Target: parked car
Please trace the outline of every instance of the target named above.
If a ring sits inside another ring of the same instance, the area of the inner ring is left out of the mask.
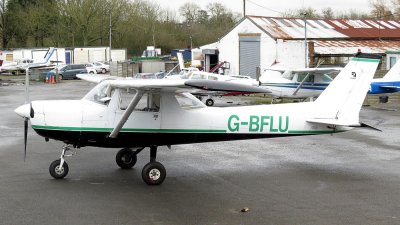
[[[59,67],[58,70],[59,78],[60,80],[69,79],[77,79],[76,75],[79,74],[84,74],[86,73],[93,74],[97,73],[95,69],[89,66],[91,65],[88,64],[72,64],[68,65],[64,65]],[[54,74],[56,73],[55,68],[48,73],[52,73]]]
[[[132,77],[135,79],[157,79],[157,76],[153,73],[139,73],[135,74],[136,75]]]
[[[96,69],[97,73],[103,73],[103,74],[110,71],[110,65],[108,63],[104,62],[95,62],[93,63],[92,64],[95,69]]]

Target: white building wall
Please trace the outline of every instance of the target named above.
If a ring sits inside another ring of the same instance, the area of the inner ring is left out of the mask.
[[[305,52],[304,41],[288,41],[278,40],[277,43],[277,50],[278,54],[277,61],[281,64],[278,64],[282,67],[295,68],[301,68],[305,67]]]
[[[228,61],[230,64],[230,69],[228,74],[239,74],[239,34],[244,33],[248,33],[261,34],[260,43],[261,41],[260,58],[260,64],[261,70],[271,66],[275,61],[279,62],[281,66],[294,67],[305,67],[304,46],[304,41],[286,41],[273,39],[257,26],[247,19],[245,19],[225,36],[217,42],[217,48],[219,51],[219,61]]]
[[[103,61],[109,61],[109,47],[92,47],[90,48],[75,48],[73,52],[74,57],[73,58],[73,63],[75,64],[92,62]],[[126,49],[112,49],[111,54],[112,61],[122,61],[126,60]]]
[[[247,19],[243,21],[217,43],[217,47],[219,51],[219,61],[226,61],[230,63],[230,69],[228,73],[232,75],[235,74],[239,74],[239,33],[258,33],[263,34],[263,31],[260,29]]]
[[[126,49],[112,49],[111,53],[111,57],[112,61],[124,61],[128,58],[127,57]]]

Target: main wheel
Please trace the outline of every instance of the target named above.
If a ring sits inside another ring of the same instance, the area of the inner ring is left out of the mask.
[[[144,166],[142,172],[142,178],[145,183],[149,185],[160,185],[165,180],[166,176],[166,170],[164,166],[161,163],[157,162],[150,162]]]
[[[129,169],[133,167],[136,164],[137,160],[137,156],[131,149],[125,148],[126,149],[122,149],[117,153],[116,158],[116,162],[119,167],[123,169]]]
[[[209,106],[213,106],[214,104],[214,103],[213,99],[207,99],[206,101],[206,105]]]
[[[65,177],[68,174],[69,170],[68,164],[65,161],[62,167],[60,167],[60,159],[59,159],[52,162],[49,167],[49,171],[51,176],[56,179],[61,179]]]
[[[59,80],[63,80],[63,75],[59,74]]]
[[[101,72],[104,74],[106,73],[106,69],[104,68],[103,67]]]

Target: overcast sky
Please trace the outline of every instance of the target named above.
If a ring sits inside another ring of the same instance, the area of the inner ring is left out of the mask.
[[[279,16],[279,12],[284,12],[290,9],[297,9],[310,6],[319,11],[324,8],[331,7],[335,11],[343,12],[347,12],[351,9],[357,10],[359,12],[370,12],[369,1],[367,0],[335,0],[331,1],[325,0],[246,0],[246,13],[249,15],[278,16]],[[235,12],[242,13],[243,9],[243,0],[148,0],[158,3],[162,8],[167,9],[178,11],[179,7],[185,3],[189,2],[198,4],[201,8],[205,9],[208,3],[217,2],[224,4],[228,8]]]

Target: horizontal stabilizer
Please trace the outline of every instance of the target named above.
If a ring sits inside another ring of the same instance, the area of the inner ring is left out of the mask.
[[[367,128],[377,131],[378,131],[382,132],[383,131],[370,125],[364,123],[360,123],[360,125],[355,127]]]
[[[360,126],[360,124],[348,123],[348,122],[337,119],[309,119],[305,121],[312,123],[325,124],[329,125],[344,126],[349,126],[351,127]]]

